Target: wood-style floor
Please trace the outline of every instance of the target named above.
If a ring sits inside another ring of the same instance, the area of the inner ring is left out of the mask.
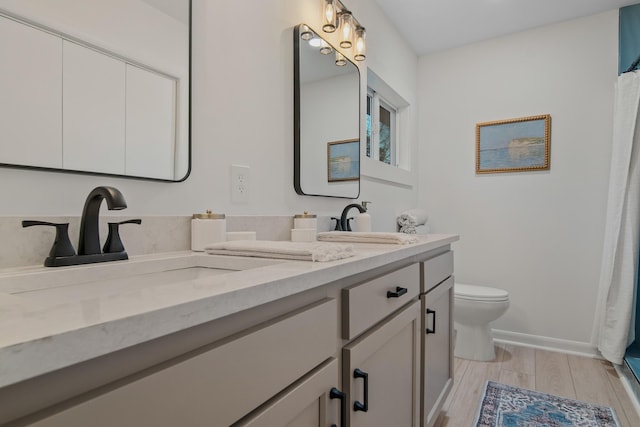
[[[498,344],[496,348],[497,360],[490,362],[477,362],[455,358],[454,384],[451,392],[434,427],[472,427],[477,413],[485,382],[489,380],[511,385],[611,407],[615,409],[622,427],[640,427],[640,419],[613,366],[607,361],[517,346]]]

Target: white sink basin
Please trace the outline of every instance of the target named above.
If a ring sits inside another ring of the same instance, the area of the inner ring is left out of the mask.
[[[48,268],[44,267],[19,270],[11,272],[0,273],[0,293],[19,296],[31,300],[35,299],[50,302],[53,296],[69,299],[77,299],[90,294],[112,293],[118,290],[136,289],[142,286],[163,286],[208,279],[214,276],[226,275],[234,272],[263,267],[282,262],[281,260],[179,253],[173,254],[133,257],[129,260],[67,267]]]

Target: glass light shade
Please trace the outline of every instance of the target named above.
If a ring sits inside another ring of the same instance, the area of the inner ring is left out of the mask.
[[[338,66],[342,67],[342,66],[346,65],[347,62],[345,57],[341,53],[336,51],[335,65]]]
[[[321,39],[320,49],[320,53],[326,55],[330,54],[333,50],[332,48],[326,41],[322,40]]]
[[[322,28],[324,32],[331,33],[336,31],[337,25],[337,18],[336,7],[334,1],[336,0],[323,0],[323,24]]]
[[[300,36],[302,40],[311,40],[313,37],[313,33],[309,28],[309,27],[305,25],[301,25],[300,30]]]
[[[341,32],[340,41],[340,47],[345,48],[349,48],[352,46],[353,24],[353,19],[352,15],[350,11],[344,11],[340,13],[340,34]]]
[[[362,61],[366,59],[366,41],[365,43],[366,36],[366,32],[364,27],[357,27],[355,31],[355,37],[354,58],[359,61]]]

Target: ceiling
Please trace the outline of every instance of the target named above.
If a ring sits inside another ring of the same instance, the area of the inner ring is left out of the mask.
[[[446,49],[550,24],[590,15],[638,3],[640,0],[375,0],[418,55],[423,55]]]

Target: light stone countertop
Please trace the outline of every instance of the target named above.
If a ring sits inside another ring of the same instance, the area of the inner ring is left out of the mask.
[[[420,243],[408,245],[382,244],[354,244],[357,256],[332,262],[293,261],[209,255],[189,252],[178,252],[139,256],[124,261],[56,268],[34,267],[0,271],[0,387],[4,387],[21,381],[220,318],[373,269],[411,258],[457,241],[458,235],[434,235],[420,236]]]

